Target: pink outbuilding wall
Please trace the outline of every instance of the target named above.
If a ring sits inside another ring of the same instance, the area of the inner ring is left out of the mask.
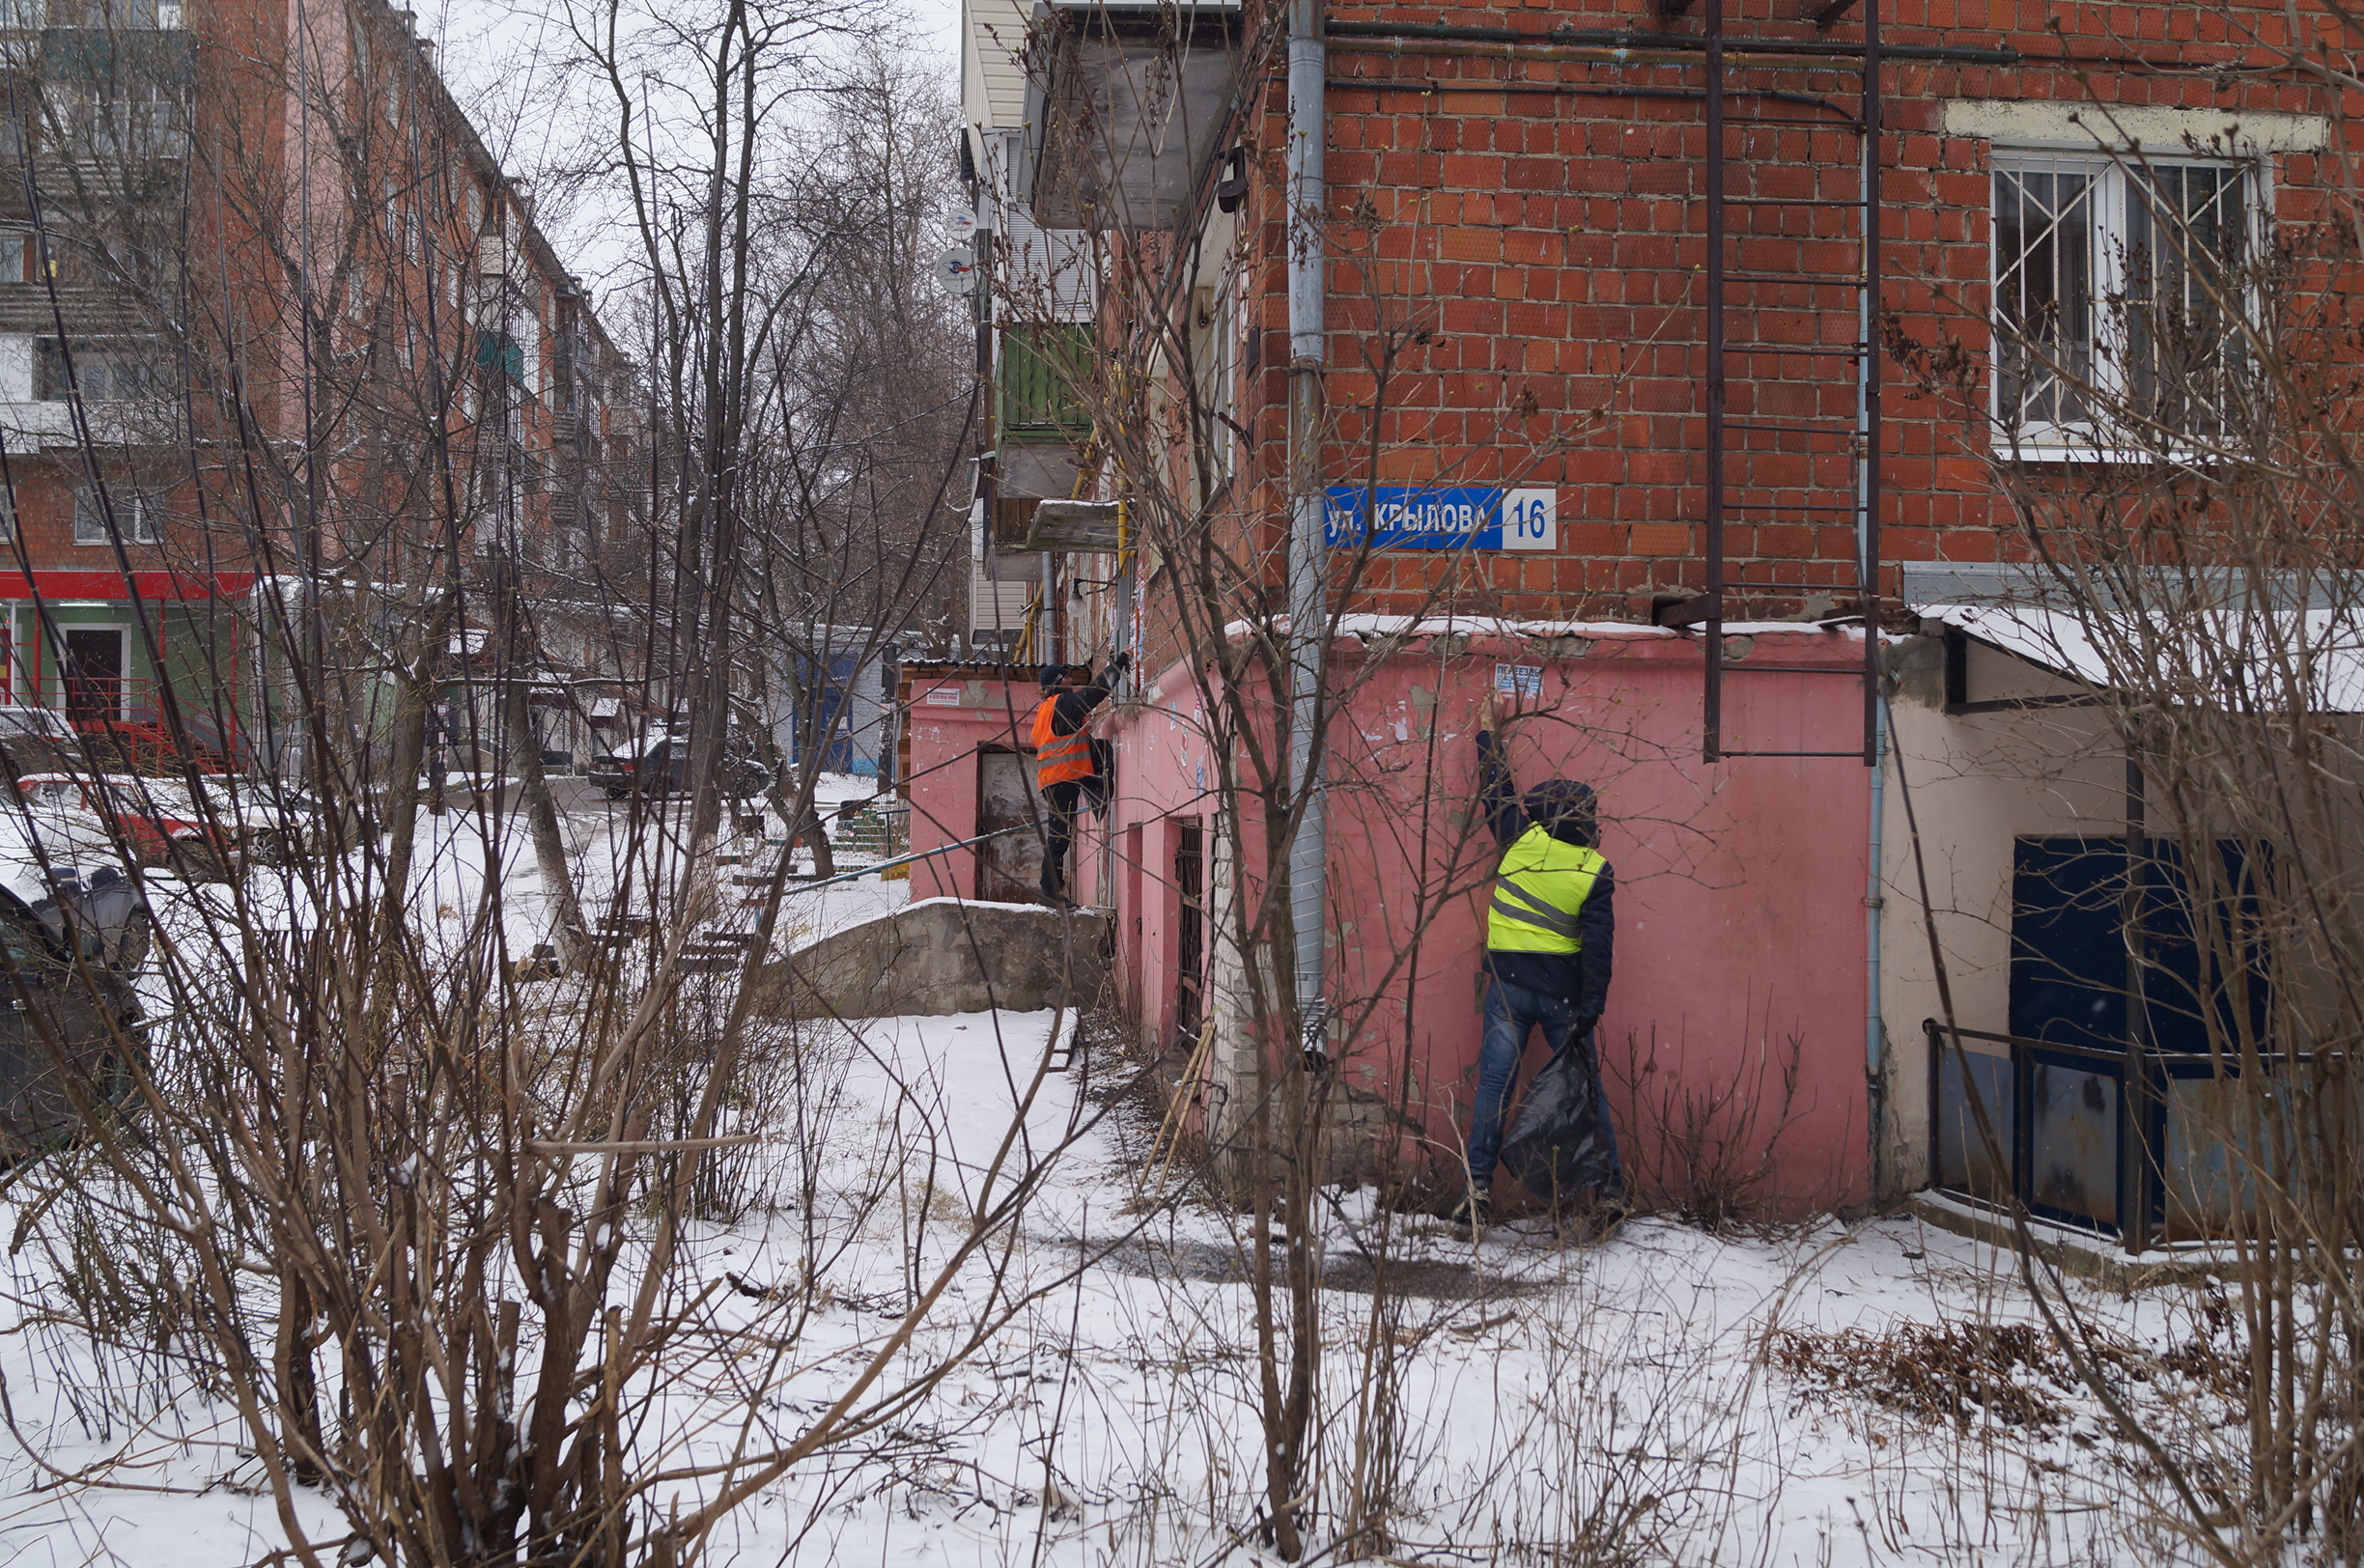
[[[1336,687],[1346,696],[1330,733],[1329,994],[1345,1019],[1340,1063],[1348,1083],[1401,1107],[1392,1154],[1455,1162],[1474,1086],[1479,1029],[1477,979],[1493,845],[1476,799],[1475,711],[1506,664],[1541,686],[1510,727],[1509,757],[1521,789],[1556,774],[1589,782],[1600,793],[1603,851],[1617,870],[1618,961],[1601,1035],[1608,1094],[1629,1166],[1646,1190],[1682,1199],[1715,1188],[1795,1211],[1859,1204],[1871,1195],[1865,1040],[1868,770],[1851,758],[1701,760],[1702,643],[1653,628],[1603,625],[1482,635],[1393,626],[1335,650]],[[1173,1049],[1181,911],[1174,864],[1187,826],[1200,826],[1214,873],[1213,773],[1196,685],[1178,666],[1105,714],[1099,730],[1115,742],[1118,789],[1108,819],[1086,826],[1080,897],[1114,906],[1123,1003],[1149,1047]],[[1736,629],[1726,686],[1726,744],[1734,749],[1845,752],[1861,747],[1861,633],[1782,625]],[[975,819],[975,747],[1007,744],[1035,699],[1029,684],[945,678],[914,680],[908,724],[915,850],[970,837]],[[966,851],[914,867],[914,897],[973,893],[973,857]]]
[[[907,670],[902,699],[906,706],[900,763],[910,808],[910,850],[917,854],[976,837],[980,803],[979,753],[985,750],[1027,750],[1032,714],[1040,696],[1038,683],[1026,674],[988,666],[914,666]],[[977,896],[977,852],[966,849],[918,860],[911,868],[913,899]]]

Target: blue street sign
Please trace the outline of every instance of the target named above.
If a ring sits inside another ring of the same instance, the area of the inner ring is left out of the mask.
[[[1556,490],[1545,489],[1371,487],[1340,485],[1326,490],[1325,540],[1330,547],[1354,547],[1367,539],[1372,548],[1546,551],[1556,548]]]

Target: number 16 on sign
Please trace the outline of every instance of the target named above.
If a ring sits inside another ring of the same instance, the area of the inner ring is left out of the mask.
[[[1502,549],[1548,551],[1556,549],[1556,490],[1551,489],[1516,489],[1504,491],[1502,520]]]

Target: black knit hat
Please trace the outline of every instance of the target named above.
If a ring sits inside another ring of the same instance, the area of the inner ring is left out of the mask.
[[[1596,793],[1585,783],[1555,778],[1536,785],[1528,791],[1522,802],[1527,817],[1557,839],[1590,848],[1597,845]]]
[[[1060,686],[1065,678],[1067,666],[1061,663],[1046,663],[1041,667],[1039,675],[1039,686],[1042,690],[1049,691]]]

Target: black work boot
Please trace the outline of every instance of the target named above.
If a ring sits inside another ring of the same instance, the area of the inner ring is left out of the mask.
[[[1465,1193],[1462,1199],[1448,1215],[1448,1220],[1457,1230],[1473,1241],[1490,1218],[1490,1188],[1483,1184],[1475,1184]]]

